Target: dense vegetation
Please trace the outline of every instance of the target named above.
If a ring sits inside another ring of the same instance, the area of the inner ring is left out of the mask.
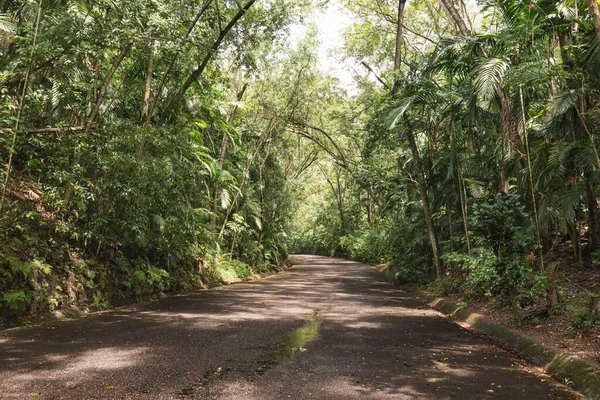
[[[294,157],[296,120],[303,120],[310,111],[299,87],[310,77],[311,63],[306,44],[290,50],[286,43],[286,30],[307,12],[307,3],[283,0],[265,2],[181,1],[85,1],[1,1],[0,35],[1,126],[0,151],[2,186],[0,209],[0,320],[44,312],[72,305],[107,306],[133,297],[187,289],[279,268],[287,254],[286,234],[291,216],[293,183],[288,178],[300,171],[302,160]]]
[[[356,21],[346,34],[346,55],[362,65],[369,78],[358,78],[359,93],[349,102],[362,112],[340,114],[339,119],[353,125],[354,141],[343,141],[345,156],[331,166],[327,180],[331,190],[326,199],[328,206],[315,211],[298,243],[303,250],[328,254],[333,250],[355,259],[375,263],[390,262],[398,280],[408,283],[435,283],[441,293],[461,293],[472,298],[489,298],[512,309],[519,318],[525,316],[522,310],[537,304],[547,313],[560,309],[566,298],[577,297],[574,328],[591,327],[598,319],[597,284],[587,281],[574,292],[567,289],[563,267],[574,265],[576,271],[593,271],[600,259],[600,222],[597,203],[600,161],[596,144],[600,130],[600,18],[597,1],[552,1],[488,0],[476,2],[440,1],[444,14],[438,13],[437,2],[363,0],[345,3]],[[343,124],[336,132],[349,129]]]
[[[0,122],[0,158],[3,182],[0,209],[0,316],[6,319],[79,304],[109,305],[126,298],[190,288],[278,268],[289,251],[341,255],[372,263],[389,262],[399,282],[434,283],[445,293],[458,292],[476,298],[494,298],[516,310],[536,303],[552,311],[564,297],[561,266],[572,261],[582,270],[600,264],[600,214],[598,209],[600,110],[600,14],[596,0],[479,0],[441,0],[442,14],[436,1],[375,0],[339,1],[354,21],[345,34],[344,61],[355,65],[356,88],[349,92],[320,67],[317,27],[313,26],[291,46],[288,31],[321,5],[306,0],[188,1],[37,0],[0,2]],[[596,323],[597,295],[584,290],[580,317],[582,325]]]

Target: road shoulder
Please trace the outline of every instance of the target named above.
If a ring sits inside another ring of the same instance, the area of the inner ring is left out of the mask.
[[[600,365],[551,349],[505,326],[494,323],[488,320],[482,315],[473,312],[467,307],[463,307],[453,302],[422,290],[416,290],[411,293],[419,299],[425,302],[431,307],[454,320],[492,339],[502,346],[514,351],[527,360],[542,368],[545,373],[562,383],[568,382],[571,387],[580,392],[590,399],[600,399]]]

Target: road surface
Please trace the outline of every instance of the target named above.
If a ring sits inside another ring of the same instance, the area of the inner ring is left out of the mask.
[[[574,392],[525,366],[517,359],[483,339],[468,332],[384,281],[377,270],[360,263],[314,256],[293,256],[296,266],[274,277],[193,294],[170,297],[149,304],[123,308],[77,319],[0,332],[0,398],[7,399],[319,399],[578,399]]]

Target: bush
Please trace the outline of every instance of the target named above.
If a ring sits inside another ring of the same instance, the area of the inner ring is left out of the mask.
[[[409,284],[416,283],[420,284],[430,282],[435,275],[431,247],[425,226],[423,214],[421,211],[417,211],[401,219],[397,220],[390,228],[388,235],[388,247],[391,254],[390,261],[390,270],[394,273],[396,280],[400,283],[405,283]]]
[[[452,278],[453,288],[475,298],[501,296],[507,297],[516,295],[523,286],[530,273],[530,267],[517,256],[511,255],[498,256],[491,248],[476,248],[469,254],[453,252],[445,254],[443,257],[448,273]]]
[[[389,243],[389,225],[383,221],[382,223],[374,227],[367,228],[352,235],[348,235],[341,238],[340,242],[344,251],[351,259],[368,263],[383,263],[388,261],[391,255]]]
[[[588,293],[584,292],[580,292],[567,307],[567,309],[571,314],[570,322],[571,328],[577,334],[584,334],[588,332],[597,325],[600,325],[600,318],[594,309],[594,298]]]
[[[446,291],[461,292],[472,298],[493,297],[500,297],[504,299],[515,296],[522,291],[530,278],[531,267],[525,256],[531,252],[533,245],[530,220],[518,197],[503,193],[499,193],[482,202],[473,205],[469,226],[473,229],[472,242],[476,247],[472,249],[471,254],[463,252],[450,252],[443,255],[447,276]]]
[[[496,254],[516,254],[523,255],[531,251],[533,244],[532,228],[530,219],[518,197],[510,194],[499,193],[484,202],[474,204],[470,224],[475,234],[473,242],[479,242],[484,247],[491,247]]]
[[[208,282],[213,284],[222,283],[231,283],[239,279],[252,275],[255,271],[246,264],[238,260],[229,260],[220,255],[208,258],[205,274],[205,277]]]

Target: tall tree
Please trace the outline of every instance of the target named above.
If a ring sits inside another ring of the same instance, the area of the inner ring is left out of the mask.
[[[430,204],[422,161],[413,131],[409,126],[403,131],[408,141],[416,171],[416,178],[423,209],[424,216],[431,246],[436,273],[437,278],[441,278],[442,274],[442,264],[441,253],[438,235],[434,225]],[[400,72],[402,64],[403,21],[404,10],[406,1],[400,0],[398,6],[398,19],[396,39],[396,50],[394,66],[396,74],[398,74],[396,79],[400,79]],[[406,118],[403,122],[408,125]]]

